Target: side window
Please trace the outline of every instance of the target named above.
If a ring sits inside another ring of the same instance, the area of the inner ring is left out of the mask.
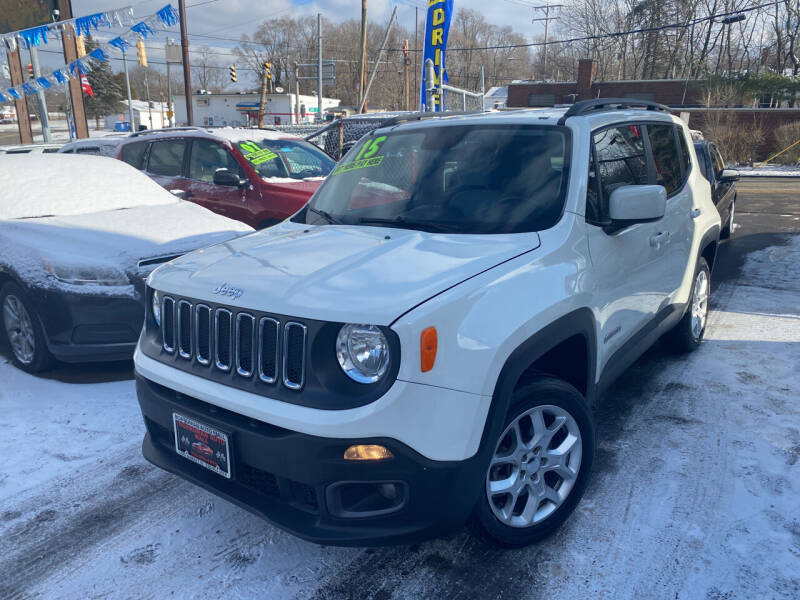
[[[675,131],[677,135],[679,143],[681,157],[684,169],[683,172],[683,179],[686,180],[691,170],[691,157],[688,145],[687,146],[686,136],[683,128],[677,125]]]
[[[710,146],[710,150],[712,159],[713,167],[717,178],[725,168],[725,164],[719,152],[715,146]]]
[[[587,221],[594,223],[600,223],[603,219],[603,213],[598,192],[598,186],[599,184],[597,171],[594,158],[594,152],[590,152],[588,181],[587,188],[586,217]]]
[[[143,169],[143,159],[147,148],[148,142],[137,142],[135,143],[126,144],[123,148],[121,154],[121,159],[132,166],[139,170]]]
[[[604,203],[604,209],[610,195],[616,188],[627,185],[648,184],[648,172],[641,127],[636,125],[626,125],[607,129],[594,134],[593,138],[597,162],[595,166],[600,185],[600,190]]]
[[[681,164],[674,132],[674,126],[670,124],[659,125],[651,124],[647,126],[647,130],[652,150],[656,175],[656,183],[665,187],[668,195],[672,194],[680,188],[682,181]]]
[[[193,140],[189,168],[189,179],[212,183],[215,171],[219,169],[228,169],[242,177],[240,167],[229,151],[219,143],[207,140]]]
[[[170,176],[182,176],[184,153],[186,144],[183,139],[156,141],[152,143],[149,155],[147,171],[155,175]]]
[[[704,177],[711,183],[712,179],[709,175],[707,162],[704,151],[700,145],[695,145],[695,149],[697,157],[699,167]]]
[[[77,154],[81,154],[100,155],[100,149],[97,147],[83,147],[77,149],[75,153]]]

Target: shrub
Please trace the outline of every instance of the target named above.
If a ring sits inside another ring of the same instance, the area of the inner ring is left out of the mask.
[[[773,153],[781,150],[800,140],[800,120],[780,125],[775,131],[776,147]],[[781,164],[797,164],[800,160],[800,144],[796,145],[771,161]]]

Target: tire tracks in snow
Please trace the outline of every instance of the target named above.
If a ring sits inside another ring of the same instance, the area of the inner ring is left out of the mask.
[[[167,506],[179,497],[178,488],[186,483],[145,463],[136,444],[126,449],[123,461],[115,462],[112,469],[106,464],[100,464],[80,474],[73,473],[55,485],[51,482],[38,488],[21,503],[14,498],[14,510],[6,512],[14,517],[7,526],[0,522],[0,537],[2,544],[0,555],[0,570],[4,575],[0,583],[0,598],[13,600],[30,597],[30,590],[43,580],[56,574],[61,575],[75,562],[91,561],[96,548],[114,536],[129,532],[138,520],[152,517],[154,507]]]

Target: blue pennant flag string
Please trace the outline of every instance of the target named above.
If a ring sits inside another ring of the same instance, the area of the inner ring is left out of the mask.
[[[88,54],[88,56],[94,59],[102,61],[108,61],[109,56],[100,46]]]
[[[18,91],[14,88],[9,88],[7,91],[9,95],[13,97],[15,99],[20,99],[21,97]]]
[[[55,69],[52,74],[53,76],[59,84],[63,84],[67,82],[69,80],[68,79],[65,75],[61,69]]]
[[[154,34],[153,30],[148,23],[143,21],[131,27],[131,30],[137,33],[146,39],[149,36]]]
[[[77,77],[86,73],[86,67],[82,61],[79,59],[71,62],[68,66],[70,75],[74,77]]]
[[[1,92],[0,94],[0,102],[5,102],[7,101],[5,97]]]
[[[91,29],[97,30],[101,24],[109,26],[112,26],[105,14],[101,12],[78,18],[75,21],[75,27],[78,35],[84,35],[89,36],[91,33]]]
[[[121,37],[117,37],[107,42],[112,46],[118,49],[119,51],[124,52],[131,46],[125,39]]]
[[[179,16],[171,5],[168,5],[158,11],[157,15],[162,22],[167,26],[173,26],[179,22]]]
[[[26,95],[34,95],[36,92],[36,88],[31,84],[26,82],[21,85],[21,87],[23,91]]]
[[[36,79],[36,81],[40,86],[43,89],[47,89],[51,87],[52,85],[48,78],[46,77],[40,77]]]
[[[19,36],[26,42],[28,49],[32,46],[39,46],[42,42],[47,43],[48,25],[41,26],[24,30],[19,32]]]

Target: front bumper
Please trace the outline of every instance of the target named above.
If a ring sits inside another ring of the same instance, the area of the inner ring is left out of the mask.
[[[33,290],[31,296],[43,327],[50,352],[58,359],[65,362],[79,362],[131,360],[144,319],[144,302],[133,297],[84,295],[58,290]]]
[[[147,430],[143,445],[143,454],[148,461],[252,512],[301,538],[321,544],[362,546],[409,542],[448,534],[462,528],[482,489],[482,465],[479,455],[460,461],[436,461],[425,458],[401,442],[388,438],[330,438],[307,435],[265,423],[182,394],[136,374],[137,393]],[[229,480],[187,460],[175,452],[173,412],[194,419],[228,433],[231,448],[232,476]],[[347,503],[352,507],[360,504],[352,501],[360,492],[388,482],[399,490],[398,499],[379,515],[343,509],[343,489],[351,490]],[[382,444],[392,451],[394,458],[377,462],[353,462],[343,460],[344,450],[353,443]]]

